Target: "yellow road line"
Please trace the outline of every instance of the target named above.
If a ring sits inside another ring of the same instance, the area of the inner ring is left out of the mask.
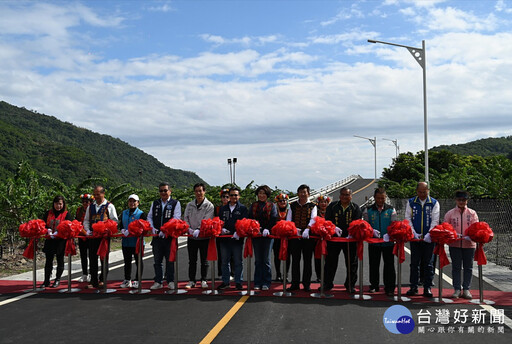
[[[367,185],[353,192],[353,194],[355,194],[367,188],[372,185],[375,181],[375,179],[373,180]]]
[[[240,298],[237,302],[224,316],[206,336],[202,340],[199,344],[208,344],[212,342],[220,332],[243,305],[250,296],[246,295]]]

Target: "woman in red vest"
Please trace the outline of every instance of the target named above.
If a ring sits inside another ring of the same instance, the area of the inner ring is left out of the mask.
[[[53,206],[49,211],[44,214],[43,219],[46,223],[46,227],[48,228],[48,235],[44,244],[43,251],[46,255],[45,272],[45,277],[42,287],[50,287],[50,279],[53,268],[53,260],[56,255],[57,263],[56,277],[52,286],[53,289],[60,285],[60,278],[64,270],[64,264],[65,240],[56,237],[57,231],[57,227],[61,221],[68,220],[72,220],[72,215],[68,213],[66,203],[63,196],[56,196],[53,200]]]

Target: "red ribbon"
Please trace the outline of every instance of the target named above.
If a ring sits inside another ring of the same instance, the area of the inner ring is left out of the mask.
[[[474,261],[476,261],[478,265],[486,265],[487,263],[486,255],[485,254],[483,248],[484,244],[482,243],[477,243],[477,245],[474,257]]]
[[[170,262],[174,262],[176,260],[177,246],[177,238],[171,238],[170,251],[169,260]]]
[[[36,238],[31,238],[29,244],[26,248],[23,253],[23,256],[27,258],[28,259],[34,259],[36,247],[35,242]]]
[[[253,252],[252,237],[249,236],[245,242],[244,250],[244,254],[243,256],[244,258],[249,257],[247,256],[253,257]]]
[[[140,240],[143,240],[143,236],[139,236],[137,239],[136,247],[135,252],[138,255],[140,251]],[[141,255],[143,258],[144,254],[144,245],[142,245],[142,250]]]
[[[71,238],[66,240],[65,253],[66,256],[71,255],[77,255],[76,248],[73,238]]]
[[[450,262],[445,251],[444,244],[436,244],[433,253],[439,256],[440,268],[442,268],[445,266],[450,264]]]
[[[364,248],[364,240],[360,240],[362,241],[357,241],[357,255],[359,260],[363,260]]]
[[[400,264],[404,262],[405,260],[405,242],[403,241],[398,241],[394,246],[393,250],[393,254],[398,257],[399,261]]]
[[[286,261],[288,257],[288,238],[286,237],[282,237],[281,240],[279,254],[279,260],[284,261]]]
[[[319,239],[321,240],[317,240],[315,248],[315,259],[321,259],[321,256],[324,255],[324,256],[328,254],[327,251],[327,241],[323,239]]]
[[[215,237],[210,237],[209,240],[207,256],[207,260],[210,261],[217,261],[217,249]]]
[[[101,241],[100,245],[97,251],[97,255],[103,260],[108,254],[108,237],[103,237]]]

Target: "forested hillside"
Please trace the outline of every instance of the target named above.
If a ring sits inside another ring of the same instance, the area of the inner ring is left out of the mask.
[[[510,159],[512,159],[512,136],[506,137],[481,139],[463,144],[443,145],[432,148],[430,151],[441,151],[443,150],[460,155],[476,155],[484,157],[496,155],[502,155],[506,156]]]
[[[131,146],[119,139],[93,132],[89,130],[77,127],[70,123],[63,122],[54,117],[37,113],[0,101],[0,160],[0,180],[4,179],[13,174],[16,170],[20,161],[29,161],[31,166],[41,173],[45,173],[60,180],[66,184],[76,184],[90,177],[103,177],[118,183],[129,183],[135,186],[152,187],[163,181],[168,181],[176,187],[186,187],[203,180],[192,172],[169,168],[150,155],[135,147]]]

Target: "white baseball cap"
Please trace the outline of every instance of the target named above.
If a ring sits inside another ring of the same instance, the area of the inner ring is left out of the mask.
[[[133,199],[136,201],[139,201],[139,199],[138,195],[134,194],[131,194],[128,198],[128,200]]]

